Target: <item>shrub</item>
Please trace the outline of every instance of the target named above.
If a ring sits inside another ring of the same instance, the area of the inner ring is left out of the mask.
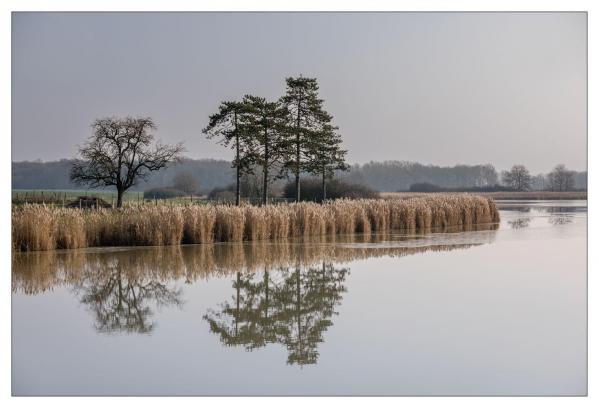
[[[217,187],[211,190],[208,195],[208,199],[213,200],[235,203],[235,187],[234,183],[229,185],[224,187]]]
[[[333,200],[343,198],[350,198],[354,199],[363,198],[379,198],[378,192],[363,184],[336,179],[327,181],[326,187],[326,198]],[[308,178],[301,181],[301,201],[313,201],[318,202],[322,201],[322,180],[314,178]],[[290,199],[295,198],[295,182],[291,181],[285,185],[283,191],[283,197]]]
[[[161,187],[156,188],[152,188],[144,191],[144,199],[165,199],[172,198],[181,197],[186,195],[186,193],[180,190],[173,188]]]
[[[445,190],[445,188],[439,186],[434,184],[425,182],[420,182],[422,183],[414,183],[410,185],[409,191],[412,192],[440,192]]]

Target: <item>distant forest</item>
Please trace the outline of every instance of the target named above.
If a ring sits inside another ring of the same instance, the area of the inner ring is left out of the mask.
[[[447,188],[464,188],[492,186],[500,183],[500,177],[493,165],[458,165],[450,167],[444,167],[404,161],[386,161],[384,162],[371,162],[361,165],[353,165],[348,172],[338,172],[337,177],[341,179],[364,184],[378,191],[407,191],[413,183],[428,183]],[[234,171],[229,161],[209,159],[185,159],[180,163],[174,164],[151,175],[147,181],[142,181],[131,190],[142,191],[150,188],[172,186],[178,174],[191,174],[202,192],[207,192],[217,187],[224,187],[234,182]],[[70,182],[69,175],[73,160],[64,160],[44,162],[38,161],[12,162],[12,189],[62,190],[82,188]],[[587,171],[584,172],[574,172],[575,189],[587,189]],[[532,189],[539,189],[534,184],[534,177]]]

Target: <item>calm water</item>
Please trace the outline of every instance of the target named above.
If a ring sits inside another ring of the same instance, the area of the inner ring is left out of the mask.
[[[516,395],[581,395],[586,393],[586,231],[586,201],[502,202],[500,228],[455,233],[338,237],[335,242],[230,244],[187,246],[180,248],[130,248],[13,254],[12,337],[12,392],[17,395],[116,395]]]

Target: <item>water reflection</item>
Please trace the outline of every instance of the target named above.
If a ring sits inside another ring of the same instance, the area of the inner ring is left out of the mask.
[[[95,327],[97,331],[105,333],[126,332],[149,333],[154,329],[154,322],[150,321],[153,314],[150,304],[156,307],[176,305],[180,307],[183,303],[181,297],[181,289],[172,288],[168,285],[157,280],[146,276],[128,273],[121,263],[117,262],[108,262],[99,272],[80,281],[74,286],[74,291],[81,303],[89,308],[95,317]]]
[[[163,247],[138,247],[72,250],[64,251],[12,252],[12,291],[31,295],[45,292],[56,287],[80,285],[91,279],[107,278],[116,268],[130,279],[151,279],[162,283],[182,279],[188,284],[200,279],[208,279],[212,277],[229,276],[238,272],[248,273],[285,267],[310,266],[324,262],[331,263],[341,263],[382,256],[399,257],[431,251],[445,251],[493,242],[496,232],[493,224],[487,231],[442,234],[343,236],[331,241],[290,241],[272,242],[266,241],[220,244]]]
[[[551,215],[548,220],[549,223],[556,226],[561,225],[572,223],[574,217],[570,214],[558,213],[554,214],[551,214]]]
[[[508,225],[513,229],[517,229],[526,228],[528,227],[531,221],[531,217],[522,217],[513,220],[507,221]]]
[[[502,212],[502,217],[511,229],[523,229],[531,227],[542,227],[542,225],[547,223],[553,226],[559,226],[574,222],[577,217],[585,217],[587,210],[586,201],[562,201],[558,202],[546,201],[525,201],[521,202],[517,201],[504,201],[496,203],[498,207]]]
[[[210,310],[203,318],[209,322],[211,332],[219,335],[222,344],[228,346],[242,346],[249,350],[262,347],[269,343],[278,343],[286,346],[288,353],[287,364],[303,365],[316,363],[319,355],[317,349],[318,344],[324,341],[323,334],[332,324],[332,316],[336,314],[335,306],[339,305],[346,288],[343,284],[349,272],[348,268],[337,267],[324,261],[320,267],[299,268],[279,268],[274,274],[267,270],[260,277],[253,274],[242,276],[239,272],[232,284],[235,293],[230,302],[224,302],[217,310]]]
[[[557,203],[545,202],[539,201],[541,202],[498,202],[497,207],[502,211],[506,211],[522,213],[529,213],[533,212],[538,213],[546,213],[550,214],[557,213],[587,213],[586,201],[584,205],[574,202],[568,205],[558,205]]]
[[[493,241],[496,226],[489,226],[490,230],[459,233],[402,235],[372,235],[337,237],[333,240],[241,243],[163,247],[95,249],[13,253],[12,291],[31,295],[39,294],[60,287],[67,287],[93,316],[94,326],[100,333],[150,333],[156,328],[155,311],[163,307],[184,307],[182,287],[200,279],[233,276],[234,298],[217,309],[208,311],[205,316],[211,331],[218,334],[225,345],[241,345],[249,350],[271,343],[285,344],[289,351],[288,364],[313,364],[317,358],[316,345],[321,342],[323,333],[332,323],[331,319],[345,289],[343,283],[350,270],[338,265],[355,260],[385,256],[398,257],[427,252],[463,249]]]

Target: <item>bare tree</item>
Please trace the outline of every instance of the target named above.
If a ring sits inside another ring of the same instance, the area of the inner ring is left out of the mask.
[[[549,186],[552,191],[568,191],[573,189],[575,185],[574,176],[574,172],[567,169],[564,164],[559,164],[548,174],[548,178]]]
[[[543,174],[539,173],[531,178],[531,189],[540,191],[544,191],[547,187],[548,186],[547,177]]]
[[[188,171],[184,171],[176,174],[173,180],[173,187],[188,194],[192,194],[197,192],[199,187],[197,182],[193,175]]]
[[[79,149],[81,158],[74,163],[70,173],[71,180],[79,184],[87,185],[93,188],[108,186],[115,186],[117,190],[117,207],[121,207],[124,192],[136,184],[140,180],[146,180],[151,171],[156,171],[167,166],[169,162],[179,161],[183,148],[181,144],[173,145],[165,145],[158,142],[154,145],[154,136],[148,132],[157,128],[152,119],[148,117],[106,118],[96,120],[92,125],[93,133],[83,147]]]
[[[530,173],[526,167],[522,165],[515,165],[508,171],[504,171],[502,174],[502,182],[506,185],[511,187],[517,191],[525,191],[530,190],[532,181]]]

